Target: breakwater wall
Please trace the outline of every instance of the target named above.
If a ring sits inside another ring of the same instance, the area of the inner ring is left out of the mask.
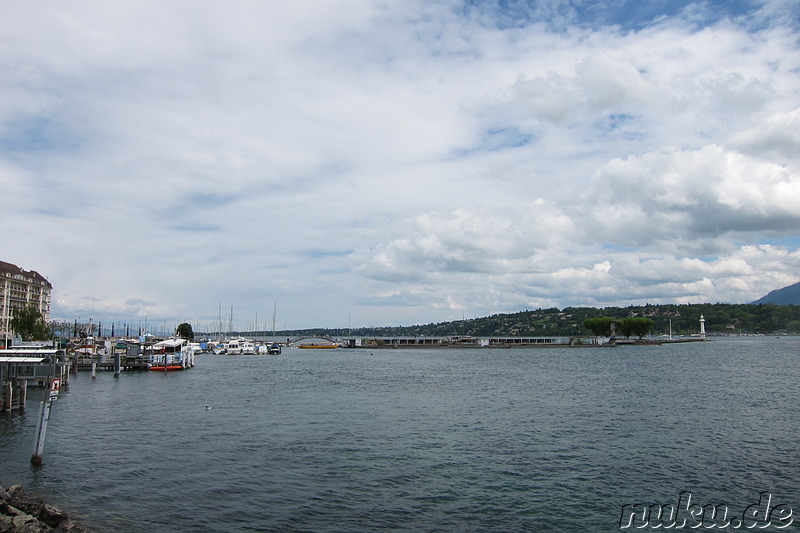
[[[0,531],[4,533],[90,533],[87,529],[71,520],[67,513],[46,503],[42,499],[26,494],[23,488],[19,485],[15,485],[6,489],[0,486]]]

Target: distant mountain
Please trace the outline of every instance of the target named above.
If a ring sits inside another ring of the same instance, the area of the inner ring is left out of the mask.
[[[800,282],[792,285],[772,291],[765,296],[751,303],[754,304],[765,304],[770,303],[778,305],[800,305]]]

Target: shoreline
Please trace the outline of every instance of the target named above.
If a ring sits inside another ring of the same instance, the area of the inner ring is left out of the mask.
[[[44,502],[41,498],[27,494],[21,485],[13,485],[6,489],[0,485],[0,531],[8,533],[43,533],[47,532],[72,533],[90,533],[88,529],[69,518],[68,513]]]

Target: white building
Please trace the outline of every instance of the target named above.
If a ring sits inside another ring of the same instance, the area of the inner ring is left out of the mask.
[[[0,343],[11,336],[9,321],[15,309],[23,308],[30,304],[35,305],[45,320],[49,321],[52,285],[41,275],[35,271],[27,271],[10,263],[0,261]]]

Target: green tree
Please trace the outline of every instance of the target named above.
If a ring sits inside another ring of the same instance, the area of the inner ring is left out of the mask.
[[[611,324],[616,321],[612,317],[601,317],[589,318],[583,321],[583,326],[597,336],[611,336]]]
[[[9,326],[12,331],[21,337],[23,341],[42,340],[48,340],[51,336],[50,330],[42,315],[34,304],[30,303],[25,307],[14,310],[13,315],[10,320]]]
[[[629,339],[633,332],[634,324],[631,318],[625,318],[617,321],[617,329],[620,334]]]
[[[182,338],[192,341],[194,340],[194,335],[191,324],[186,323],[181,323],[177,329],[177,335]]]
[[[628,339],[631,335],[636,335],[641,338],[651,332],[654,322],[652,319],[637,317],[630,317],[618,321],[618,326],[621,333]]]

